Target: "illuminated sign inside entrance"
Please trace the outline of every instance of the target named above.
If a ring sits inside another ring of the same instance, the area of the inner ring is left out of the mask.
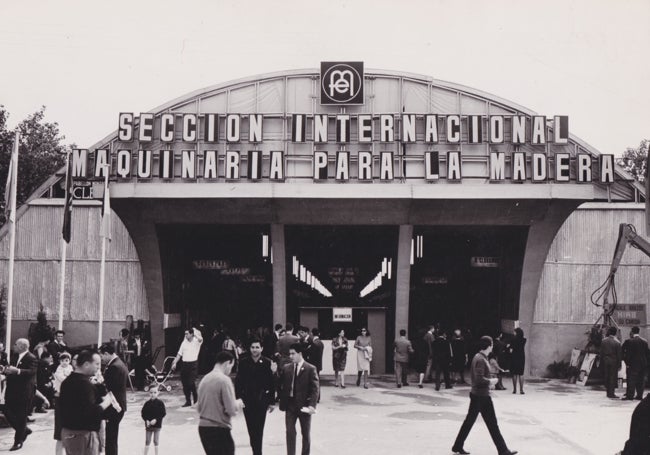
[[[352,308],[348,307],[333,307],[332,310],[333,318],[333,322],[352,322]]]

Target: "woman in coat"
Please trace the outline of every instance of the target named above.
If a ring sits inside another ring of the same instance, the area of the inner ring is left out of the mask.
[[[372,359],[372,342],[370,334],[366,328],[362,328],[361,333],[356,339],[354,346],[357,350],[357,357],[358,375],[356,383],[360,387],[361,377],[363,374],[364,382],[364,388],[368,389],[368,376],[370,368],[370,363]]]
[[[516,394],[517,385],[517,381],[519,382],[520,394],[524,394],[523,385],[523,378],[525,363],[525,350],[526,338],[524,338],[524,331],[520,328],[515,328],[515,337],[511,342],[509,346],[510,347],[511,357],[510,371],[512,375],[513,387],[513,394]]]
[[[335,374],[335,387],[341,386],[341,388],[345,388],[344,373],[346,367],[346,363],[348,348],[348,341],[345,337],[345,331],[341,330],[338,335],[332,341],[332,346],[333,354],[332,352],[333,367]]]

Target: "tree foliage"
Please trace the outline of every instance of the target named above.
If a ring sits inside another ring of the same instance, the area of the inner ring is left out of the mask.
[[[31,193],[35,190],[50,176],[64,165],[67,147],[63,145],[64,136],[60,135],[58,123],[44,122],[45,105],[17,125],[15,129],[11,130],[7,126],[9,115],[4,106],[0,104],[0,183],[0,204],[4,207],[5,197],[5,185],[16,129],[20,132],[18,177],[17,206],[24,204]],[[1,220],[4,224],[4,214]]]
[[[623,167],[626,171],[633,175],[635,179],[640,182],[644,182],[648,175],[647,163],[648,149],[650,145],[650,140],[645,139],[640,142],[639,148],[631,148],[629,146],[623,154],[623,157],[617,160],[619,165]]]

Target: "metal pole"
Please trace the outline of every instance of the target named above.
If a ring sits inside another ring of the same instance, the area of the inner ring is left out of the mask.
[[[103,319],[104,297],[105,275],[105,268],[106,246],[106,238],[102,237],[101,257],[100,270],[100,282],[99,311],[99,315],[98,322],[99,320],[98,335],[98,348],[102,343]]]
[[[100,237],[102,242],[101,247],[100,279],[99,314],[98,323],[99,321],[98,334],[98,347],[102,345],[103,322],[103,317],[105,286],[105,273],[106,251],[106,236],[104,236],[109,234],[103,232],[103,225],[101,228],[102,233]],[[105,179],[104,192],[108,191],[108,165],[105,171]],[[104,218],[102,216],[101,224],[105,222]],[[104,208],[104,209],[110,210],[109,206]],[[102,214],[105,216],[111,216],[108,214]],[[104,194],[104,198],[106,199],[106,194]]]
[[[61,269],[60,284],[59,307],[58,330],[63,330],[63,318],[64,306],[65,284],[66,269],[67,249],[67,243],[62,237],[61,242]],[[66,157],[66,185],[68,184],[68,180],[69,164],[70,154],[68,153]],[[69,188],[66,188],[66,197],[71,197],[68,194]],[[66,205],[64,205],[64,211],[66,210]],[[64,219],[66,215],[64,212]]]
[[[9,256],[8,285],[6,325],[6,340],[5,347],[8,353],[11,349],[11,342],[13,299],[14,266],[15,258],[16,210],[17,188],[18,164],[18,151],[20,135],[18,131],[15,133],[14,152],[16,156],[15,166],[12,166],[11,185],[11,214],[10,218],[13,217],[13,221],[9,221],[10,225],[10,247]]]
[[[60,280],[59,311],[58,326],[58,330],[63,330],[63,322],[64,302],[65,286],[66,266],[67,248],[67,244],[65,240],[61,238],[61,273]]]

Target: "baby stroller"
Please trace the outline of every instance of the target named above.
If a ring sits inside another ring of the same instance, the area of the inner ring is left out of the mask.
[[[166,383],[172,374],[172,369],[171,367],[175,357],[169,356],[164,359],[162,368],[159,372],[153,363],[149,368],[145,370],[147,384],[144,388],[145,392],[157,387],[158,391],[165,391],[170,392],[172,389],[172,385]]]

